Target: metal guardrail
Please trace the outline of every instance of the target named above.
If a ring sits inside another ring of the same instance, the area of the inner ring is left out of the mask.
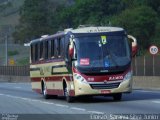
[[[29,66],[0,66],[0,75],[14,76],[29,76]]]
[[[135,57],[132,62],[133,75],[136,76],[160,76],[160,55],[156,55],[158,56],[145,56]]]
[[[132,65],[133,73],[134,76],[160,76],[160,56],[143,56],[139,57],[135,57],[132,61]],[[29,73],[29,65],[25,66],[0,66],[0,75],[15,76],[27,76],[31,75]]]

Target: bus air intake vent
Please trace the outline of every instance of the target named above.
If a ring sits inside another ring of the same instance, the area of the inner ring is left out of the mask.
[[[90,84],[91,88],[94,89],[109,89],[118,88],[120,84],[120,82],[116,82],[118,83],[105,83],[101,84],[103,83],[99,84]]]

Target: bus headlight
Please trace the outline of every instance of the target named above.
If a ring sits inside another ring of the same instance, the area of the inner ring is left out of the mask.
[[[87,83],[87,81],[80,75],[76,73],[74,73],[74,80],[77,80],[83,83]]]
[[[132,72],[130,71],[124,76],[124,80],[130,80],[132,76]]]

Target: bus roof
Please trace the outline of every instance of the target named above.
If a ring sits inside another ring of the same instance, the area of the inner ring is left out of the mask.
[[[64,31],[65,33],[69,32],[76,33],[100,33],[104,32],[102,33],[107,32],[111,32],[124,31],[124,29],[119,27],[104,27],[98,26],[100,27],[82,27],[75,29],[69,28],[71,29],[65,29]]]
[[[40,38],[36,39],[31,41],[30,44],[36,43],[43,40],[49,39],[60,36],[67,34],[69,32],[74,33],[72,34],[76,33],[74,34],[79,33],[98,33],[113,32],[124,31],[124,29],[119,27],[109,27],[103,26],[105,27],[100,26],[94,27],[90,26],[92,27],[80,26],[82,27],[78,27],[77,29],[70,28],[63,30],[65,31],[57,32],[56,34],[50,35],[45,35]]]
[[[62,32],[59,32],[55,34],[51,35],[44,35],[40,37],[42,38],[35,39],[31,41],[30,40],[30,45],[36,43],[47,39],[51,39],[56,37],[64,35],[64,34],[63,30]]]

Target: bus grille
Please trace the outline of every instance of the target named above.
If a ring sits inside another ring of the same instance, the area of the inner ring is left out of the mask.
[[[116,82],[118,83],[110,83],[104,84],[106,83],[100,84],[90,84],[91,88],[94,89],[109,89],[118,88],[120,84],[120,82]]]

